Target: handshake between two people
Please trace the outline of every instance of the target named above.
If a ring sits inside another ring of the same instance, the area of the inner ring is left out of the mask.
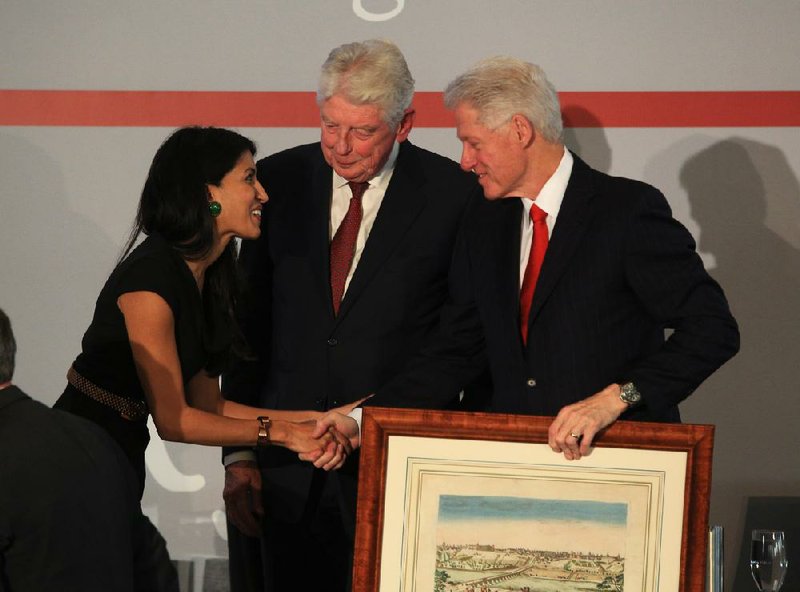
[[[629,406],[620,397],[621,388],[619,384],[612,384],[595,394],[561,409],[548,431],[548,443],[554,452],[562,453],[567,460],[577,460],[589,454],[595,438],[601,431],[616,421]],[[298,453],[300,459],[326,471],[340,468],[352,452],[360,446],[360,426],[350,414],[357,407],[371,397],[366,397],[349,404],[335,408],[314,418],[294,425],[304,436],[296,441],[288,443],[287,447]]]
[[[357,421],[349,415],[352,411],[373,395],[365,397],[325,412],[315,418],[294,424],[294,431],[295,438],[286,443],[286,447],[298,453],[300,460],[311,462],[315,467],[328,471],[338,469],[343,465],[347,458],[360,444],[360,429]]]
[[[327,412],[317,419],[304,422],[300,424],[309,430],[305,439],[297,448],[290,446],[298,455],[301,460],[310,462],[316,467],[327,471],[338,469],[343,465],[347,458],[360,444],[360,432],[358,423],[355,419],[347,414],[364,400],[363,399],[347,406],[338,408]]]
[[[327,471],[340,468],[348,457],[360,444],[360,433],[359,426],[355,419],[347,415],[369,397],[365,398],[321,414],[314,418],[291,424],[287,437],[282,445],[297,453],[301,460],[310,462],[316,467]],[[260,471],[255,460],[238,460],[226,465],[223,494],[228,519],[245,535],[253,537],[260,536],[260,523],[264,513],[261,494],[262,490],[262,481]]]
[[[310,419],[291,424],[288,437],[282,444],[298,454],[299,458],[327,471],[340,468],[352,452],[360,446],[360,427],[354,418],[348,415],[367,398],[320,414],[316,411]],[[612,384],[596,394],[562,409],[549,428],[548,443],[553,451],[564,455],[567,460],[577,460],[590,453],[590,449],[596,435],[615,421],[627,406],[619,397],[620,389],[619,384]],[[260,520],[263,515],[261,475],[255,460],[240,460],[227,465],[223,495],[229,520],[245,534],[255,537],[260,535]]]

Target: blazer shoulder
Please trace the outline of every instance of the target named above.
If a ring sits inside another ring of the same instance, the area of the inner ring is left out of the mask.
[[[501,236],[511,228],[519,227],[522,213],[522,207],[518,198],[507,198],[490,200],[485,198],[481,187],[476,183],[478,190],[469,195],[463,216],[461,231],[468,237],[468,242],[481,243],[496,235]]]
[[[23,401],[32,401],[32,399],[19,388],[12,384],[5,388],[0,390],[0,410],[1,410],[13,404]]]
[[[656,206],[662,205],[669,207],[661,191],[646,182],[621,176],[613,176],[593,169],[580,159],[575,157],[573,176],[576,188],[588,188],[594,196],[594,202],[601,207],[614,209],[621,208],[628,210],[635,210],[647,205]]]
[[[272,154],[259,160],[257,164],[257,177],[272,199],[306,184],[320,172],[323,167],[328,167],[321,150],[319,142],[310,144],[301,145]]]
[[[474,174],[462,170],[456,162],[446,157],[417,146],[407,141],[401,145],[401,149],[396,166],[396,172],[400,172],[412,179],[428,193],[436,194],[441,199],[449,199],[465,205],[474,193],[481,193],[480,187]]]
[[[427,172],[434,174],[457,177],[465,180],[470,179],[474,179],[474,175],[461,169],[458,163],[447,157],[418,146],[406,140],[403,146],[403,152],[407,152],[408,160],[416,163]]]
[[[257,164],[258,173],[287,169],[292,170],[322,164],[324,160],[319,142],[308,144],[300,145],[277,152],[260,159]]]
[[[640,215],[645,212],[659,211],[672,217],[672,210],[664,194],[657,188],[643,181],[622,177],[608,177],[608,185],[610,190],[604,193],[611,197],[617,206],[626,210],[633,215]]]

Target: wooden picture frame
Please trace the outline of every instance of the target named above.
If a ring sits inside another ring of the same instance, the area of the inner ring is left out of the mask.
[[[553,418],[532,416],[365,407],[363,416],[353,583],[353,592],[412,592],[471,589],[467,579],[444,582],[443,578],[475,576],[486,583],[514,577],[577,578],[574,589],[614,589],[614,582],[595,582],[604,576],[578,569],[587,562],[557,558],[592,558],[601,572],[625,581],[625,590],[669,592],[702,590],[705,585],[708,547],[708,517],[714,426],[673,424],[617,421],[597,437],[592,453],[578,461],[567,461],[547,446],[547,430]],[[497,531],[494,517],[480,516],[480,508],[494,505],[502,509],[521,504],[527,508],[546,503],[557,518],[544,522],[530,522],[520,514],[498,518],[523,527]],[[516,557],[522,568],[472,567],[465,571],[460,559],[469,549],[472,555],[503,549],[504,556]],[[544,532],[544,525],[551,529],[547,545],[562,536],[563,551],[522,548],[508,532]],[[614,540],[605,531],[622,533],[625,552],[593,551],[588,540]],[[588,549],[570,551],[569,533],[575,532],[572,511],[591,514],[593,507],[603,511],[581,523],[577,540]],[[455,542],[461,532],[475,533],[474,543]],[[599,518],[622,508],[622,518]],[[499,547],[480,536],[500,538]],[[450,514],[453,501],[460,509]],[[550,565],[550,572],[536,566]]]

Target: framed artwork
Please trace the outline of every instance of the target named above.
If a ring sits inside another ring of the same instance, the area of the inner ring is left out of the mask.
[[[598,436],[591,454],[577,461],[567,461],[547,447],[547,430],[553,418],[515,415],[379,408],[366,407],[363,416],[353,586],[355,592],[487,592],[513,591],[584,592],[589,590],[659,592],[701,590],[705,585],[708,544],[708,512],[713,441],[713,426],[618,421]]]

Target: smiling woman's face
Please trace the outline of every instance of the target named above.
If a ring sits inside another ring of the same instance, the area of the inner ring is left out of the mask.
[[[267,201],[268,197],[264,189],[257,179],[255,163],[252,152],[245,151],[235,165],[223,178],[218,186],[208,185],[211,200],[219,202],[221,206],[220,214],[215,219],[218,236],[224,240],[234,236],[246,239],[254,239],[260,235],[262,205]]]

